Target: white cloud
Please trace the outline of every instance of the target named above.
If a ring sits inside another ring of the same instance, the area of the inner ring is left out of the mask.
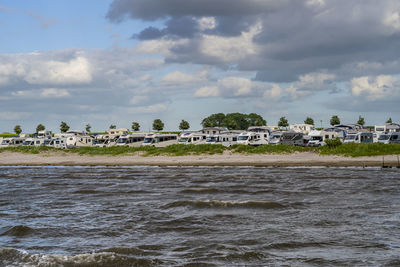
[[[217,86],[206,86],[199,89],[195,92],[194,96],[200,98],[213,97],[215,97],[219,96],[219,90]]]
[[[214,29],[215,28],[217,24],[215,18],[213,17],[202,17],[198,19],[197,20],[199,27],[199,29],[202,31],[210,29]]]
[[[384,98],[386,97],[390,99],[396,97],[400,95],[400,78],[395,77],[388,75],[381,75],[374,78],[366,76],[360,77],[355,78],[351,80],[351,91],[353,96],[365,96],[368,100],[372,101]]]
[[[32,114],[28,112],[0,112],[0,119],[3,120],[13,121],[23,119],[28,117]]]
[[[11,93],[12,96],[22,98],[63,98],[70,97],[70,93],[65,89],[49,88],[44,88],[46,89],[36,90],[21,90],[14,92]]]
[[[396,11],[394,12],[387,13],[383,20],[383,24],[387,26],[391,29],[392,32],[396,32],[400,31],[400,17],[399,12]]]
[[[167,74],[161,79],[161,81],[167,84],[171,84],[190,83],[195,83],[205,81],[207,77],[208,73],[209,72],[204,71],[194,75],[185,73],[179,71],[175,71]]]
[[[155,40],[145,41],[138,44],[136,48],[136,52],[146,54],[153,54],[165,56],[171,56],[172,54],[170,50],[175,47],[181,45],[187,44],[189,40],[185,39],[175,40],[162,39],[158,40]]]
[[[252,91],[252,81],[246,78],[238,77],[226,77],[228,78],[224,78],[218,82],[219,87],[228,95],[240,96],[244,96],[250,94]]]
[[[61,98],[70,97],[70,93],[66,90],[65,89],[47,88],[48,89],[43,89],[40,94],[40,97],[43,98]]]
[[[162,104],[154,104],[152,105],[146,106],[134,108],[134,111],[138,113],[157,113],[162,112],[168,110],[168,107],[166,105]]]
[[[274,84],[273,83],[272,88],[265,90],[263,96],[266,99],[276,99],[280,97],[282,92],[282,90],[278,84]]]
[[[31,84],[83,84],[90,83],[92,80],[90,65],[89,61],[85,57],[79,56],[67,62],[51,60],[52,61],[40,61],[35,63],[35,65],[32,64],[29,71],[24,79]]]
[[[319,91],[321,91],[334,88],[332,81],[337,77],[333,74],[321,73],[308,73],[310,74],[301,75],[298,80],[285,89],[285,92],[289,95],[292,100],[297,100],[306,97]]]
[[[139,105],[143,103],[148,100],[148,96],[138,95],[139,96],[135,96],[131,98],[130,103],[134,105]]]

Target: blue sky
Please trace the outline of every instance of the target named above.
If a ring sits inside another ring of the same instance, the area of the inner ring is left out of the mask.
[[[183,1],[179,0],[39,1],[13,1],[0,2],[0,132],[10,132],[17,123],[27,132],[32,132],[40,122],[53,131],[58,131],[60,122],[65,121],[74,129],[83,129],[88,122],[92,125],[92,130],[103,131],[111,124],[129,128],[133,120],[139,122],[143,130],[149,130],[154,119],[163,119],[167,130],[176,130],[181,119],[189,120],[192,129],[199,129],[201,120],[212,113],[223,112],[254,112],[263,116],[269,125],[275,125],[281,116],[286,116],[290,123],[302,123],[307,116],[313,117],[317,124],[328,125],[331,115],[338,115],[344,123],[355,123],[360,115],[365,117],[367,125],[382,124],[390,117],[397,123],[400,119],[400,79],[399,75],[400,19],[400,5],[399,1],[345,0],[263,1],[253,0]]]

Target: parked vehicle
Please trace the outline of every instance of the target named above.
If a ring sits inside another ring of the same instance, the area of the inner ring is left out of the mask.
[[[93,142],[92,143],[93,139],[91,136],[85,135],[73,135],[75,136],[70,136],[66,138],[66,144],[67,148],[71,148],[88,146],[92,146]]]
[[[177,134],[168,134],[154,133],[150,133],[152,134],[147,134],[144,138],[144,140],[142,144],[142,146],[149,146],[164,147],[173,144],[177,144],[177,140],[178,136]]]
[[[187,132],[181,134],[178,140],[178,144],[203,144],[206,142],[207,134],[205,134],[201,132]]]
[[[66,149],[67,147],[66,142],[66,138],[54,137],[56,138],[52,138],[50,142],[49,142],[47,146],[57,148]]]
[[[309,133],[310,139],[307,145],[313,147],[317,147],[326,145],[326,140],[331,139],[337,138],[338,137],[338,133],[333,131],[322,131],[314,130]]]
[[[280,144],[282,135],[285,132],[279,131],[275,132],[272,132],[269,138],[269,144]]]
[[[377,141],[378,143],[389,144],[390,134],[388,134],[382,133],[384,134],[380,134]]]
[[[259,145],[268,144],[269,142],[269,136],[268,132],[242,132],[244,133],[240,133],[237,138],[237,144],[250,145],[256,146]]]
[[[344,141],[344,143],[373,143],[373,133],[369,132],[349,132],[346,137]]]
[[[237,143],[238,135],[237,133],[232,133],[226,132],[228,133],[223,133],[215,135],[208,135],[206,139],[206,144],[220,144],[227,147],[231,146]]]
[[[22,146],[25,140],[25,138],[17,137],[11,137],[9,138],[4,138],[1,144],[1,147],[20,146]]]
[[[287,145],[303,146],[304,141],[303,140],[303,133],[302,133],[290,131],[283,133],[280,140],[280,144]]]
[[[130,134],[121,136],[117,139],[116,144],[118,146],[128,146],[132,147],[139,146],[142,144],[146,135],[143,133],[133,133],[135,134]]]
[[[391,132],[389,140],[389,144],[400,143],[400,132]]]

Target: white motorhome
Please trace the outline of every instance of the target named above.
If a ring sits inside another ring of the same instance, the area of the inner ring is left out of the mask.
[[[314,130],[309,133],[310,139],[307,145],[313,147],[323,146],[327,144],[326,143],[325,141],[329,139],[333,139],[338,137],[338,133],[336,132],[328,131],[324,131]]]
[[[272,132],[269,138],[269,144],[280,144],[282,134],[285,132],[282,131],[275,131],[277,132]]]
[[[399,144],[400,142],[400,132],[392,132],[390,133],[389,144],[395,144],[393,143]]]
[[[290,126],[289,124],[289,129],[293,131],[303,133],[304,135],[308,135],[311,131],[315,130],[314,125],[308,124],[291,124]]]
[[[23,145],[25,138],[17,137],[12,137],[8,138],[5,138],[2,140],[1,147],[19,146]]]
[[[151,133],[146,135],[142,144],[142,146],[148,146],[163,147],[174,144],[177,144],[178,135],[176,134],[167,134],[155,133]]]
[[[237,144],[238,134],[239,133],[235,133],[225,132],[227,133],[222,133],[214,135],[208,135],[206,139],[206,144],[220,144],[227,147]]]
[[[200,132],[185,132],[180,135],[178,140],[178,144],[205,144],[207,136],[208,135]]]
[[[369,132],[349,132],[346,137],[343,143],[373,143],[373,133]]]
[[[268,132],[242,132],[244,133],[240,133],[237,138],[237,144],[249,145],[253,145],[254,146],[268,144],[269,142],[269,136]]]
[[[65,149],[66,147],[67,149],[66,142],[66,138],[54,137],[56,138],[52,138],[50,142],[46,145],[50,147]]]
[[[66,144],[67,148],[71,148],[88,146],[92,146],[93,137],[86,135],[73,135],[75,136],[70,136],[66,138]]]
[[[35,138],[26,138],[23,144],[25,146],[34,146],[35,144]]]
[[[377,143],[389,144],[390,134],[391,133],[381,133],[377,139]]]
[[[141,133],[134,133],[132,134],[124,135],[119,137],[116,142],[116,145],[119,146],[126,146],[135,147],[140,146],[143,142],[146,135],[147,134]]]
[[[117,135],[115,136],[127,135],[129,132],[127,128],[120,128],[118,129],[109,129],[108,132],[109,135]]]
[[[52,138],[52,131],[48,131],[42,130],[44,131],[39,131],[37,134],[37,138],[41,138],[50,139]]]

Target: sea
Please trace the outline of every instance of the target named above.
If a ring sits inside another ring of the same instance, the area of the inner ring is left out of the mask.
[[[365,168],[307,167],[280,168],[276,167],[157,167],[141,166],[99,167],[60,166],[30,167],[2,166],[0,170],[0,266],[400,266],[400,169]]]

